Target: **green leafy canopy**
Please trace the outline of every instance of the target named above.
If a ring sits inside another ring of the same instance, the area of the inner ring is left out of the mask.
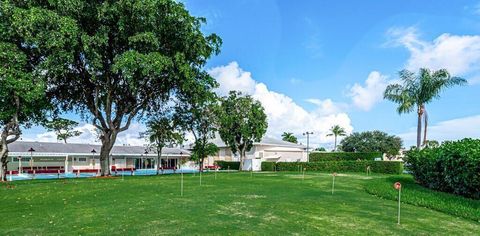
[[[229,146],[233,153],[239,152],[242,157],[245,151],[251,150],[254,142],[260,142],[268,127],[267,118],[261,103],[253,99],[252,97],[243,95],[239,92],[231,91],[228,96],[222,98],[220,108],[218,114],[218,131],[222,140]]]

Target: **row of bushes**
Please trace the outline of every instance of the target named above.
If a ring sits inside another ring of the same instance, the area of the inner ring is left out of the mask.
[[[464,139],[460,141],[454,141],[444,142],[440,147],[432,148],[427,148],[420,150],[415,149],[407,152],[405,159],[409,166],[409,169],[417,182],[426,187],[437,190],[456,194],[476,199],[480,199],[480,140],[468,139]]]
[[[309,154],[309,161],[312,162],[334,161],[345,161],[366,160],[373,160],[376,158],[381,158],[382,154],[379,152],[314,152]]]
[[[240,164],[240,162],[230,161],[215,161],[216,165],[220,167],[220,169],[225,170],[229,169],[232,170],[239,170]]]
[[[306,168],[307,171],[316,171],[339,172],[365,172],[368,166],[370,166],[370,171],[373,173],[396,174],[401,174],[403,171],[403,163],[398,161],[368,161],[365,160],[361,161],[335,161],[313,162],[306,163],[290,162],[282,162],[278,163],[270,162],[262,162],[262,171],[274,171],[272,170],[280,171],[297,171],[301,168]]]

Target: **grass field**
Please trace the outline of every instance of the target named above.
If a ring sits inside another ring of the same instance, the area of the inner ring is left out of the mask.
[[[383,235],[387,234],[410,235],[414,234],[443,235],[474,235],[480,231],[480,223],[472,220],[417,206],[406,204],[402,205],[402,225],[396,223],[397,202],[380,198],[366,192],[364,188],[372,180],[386,178],[390,176],[376,175],[368,177],[360,174],[348,174],[337,176],[335,194],[331,194],[331,176],[323,173],[307,173],[304,181],[299,173],[278,173],[264,172],[256,173],[251,178],[249,173],[220,173],[215,181],[213,174],[204,174],[202,179],[203,185],[199,187],[199,176],[184,175],[184,197],[180,196],[180,175],[126,177],[123,181],[119,178],[109,179],[86,179],[22,181],[14,182],[15,189],[0,188],[0,235],[46,235],[69,234],[134,235],[171,234],[182,235],[203,234],[284,235],[297,234],[306,235],[337,234],[341,235],[366,234]]]

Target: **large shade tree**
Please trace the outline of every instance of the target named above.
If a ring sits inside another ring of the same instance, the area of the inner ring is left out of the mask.
[[[240,159],[240,170],[243,170],[243,161],[246,155],[246,152],[250,151],[254,142],[260,142],[268,127],[267,118],[263,107],[260,102],[255,100],[250,96],[243,95],[239,92],[231,91],[228,96],[222,98],[220,108],[218,114],[218,125],[220,137],[231,150],[234,153],[239,153]]]
[[[440,97],[440,92],[447,88],[458,85],[463,85],[467,83],[465,79],[457,77],[452,77],[447,70],[443,69],[432,71],[421,67],[418,74],[407,70],[403,70],[399,72],[401,83],[388,85],[384,93],[384,98],[398,104],[397,111],[400,114],[405,113],[409,113],[416,110],[417,114],[417,148],[420,148],[422,137],[422,117],[425,123],[423,140],[425,145],[427,139],[428,115],[427,116],[426,104]]]
[[[45,95],[45,85],[32,69],[28,63],[27,55],[20,50],[17,45],[4,41],[5,38],[1,37],[6,35],[5,29],[0,27],[0,161],[1,165],[0,172],[0,180],[5,180],[7,171],[8,157],[8,145],[19,139],[22,127],[28,127],[43,120],[45,109],[49,107]],[[0,13],[0,19],[3,17]]]
[[[340,150],[347,152],[379,152],[387,155],[390,159],[395,156],[398,155],[403,143],[401,138],[397,136],[393,135],[389,135],[385,132],[374,130],[376,131],[356,132],[344,138],[340,143]]]
[[[109,155],[119,133],[125,131],[135,119],[143,117],[147,112],[162,106],[172,95],[188,89],[193,84],[203,84],[211,78],[203,69],[208,58],[219,52],[220,38],[214,34],[204,35],[200,28],[205,19],[191,16],[182,3],[171,0],[152,0],[148,1],[136,0],[108,1],[79,0],[61,1],[11,1],[2,1],[1,12],[1,27],[9,32],[5,40],[15,45],[17,49],[26,55],[28,65],[44,77],[48,85],[47,92],[53,103],[64,111],[77,111],[84,119],[93,123],[100,133],[101,148],[100,155],[102,175],[109,175]]]
[[[337,138],[340,136],[346,136],[346,132],[344,128],[338,125],[335,125],[330,128],[330,133],[325,136],[334,136],[334,151],[338,150],[337,149]]]

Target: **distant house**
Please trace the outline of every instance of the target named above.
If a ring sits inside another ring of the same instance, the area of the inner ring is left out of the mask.
[[[31,172],[34,170],[42,171],[49,170],[59,170],[63,172],[88,171],[98,171],[100,168],[99,156],[101,147],[100,145],[64,143],[36,142],[17,141],[9,145],[9,156],[8,171],[21,172]],[[155,169],[157,165],[156,161],[157,155],[154,150],[148,150],[143,146],[114,146],[111,152],[110,159],[110,167],[112,170],[117,169]],[[162,153],[161,167],[165,169],[179,168],[181,163],[181,158],[189,158],[190,152],[186,150],[177,148],[163,148]]]
[[[260,161],[279,162],[305,162],[307,159],[306,146],[289,142],[268,137],[264,137],[260,142],[255,142],[252,149],[246,153],[246,159],[259,159]],[[211,141],[219,147],[219,151],[217,155],[208,157],[205,161],[205,166],[209,166],[214,165],[214,161],[239,161],[239,154],[233,154],[229,147],[219,138],[217,138]]]

